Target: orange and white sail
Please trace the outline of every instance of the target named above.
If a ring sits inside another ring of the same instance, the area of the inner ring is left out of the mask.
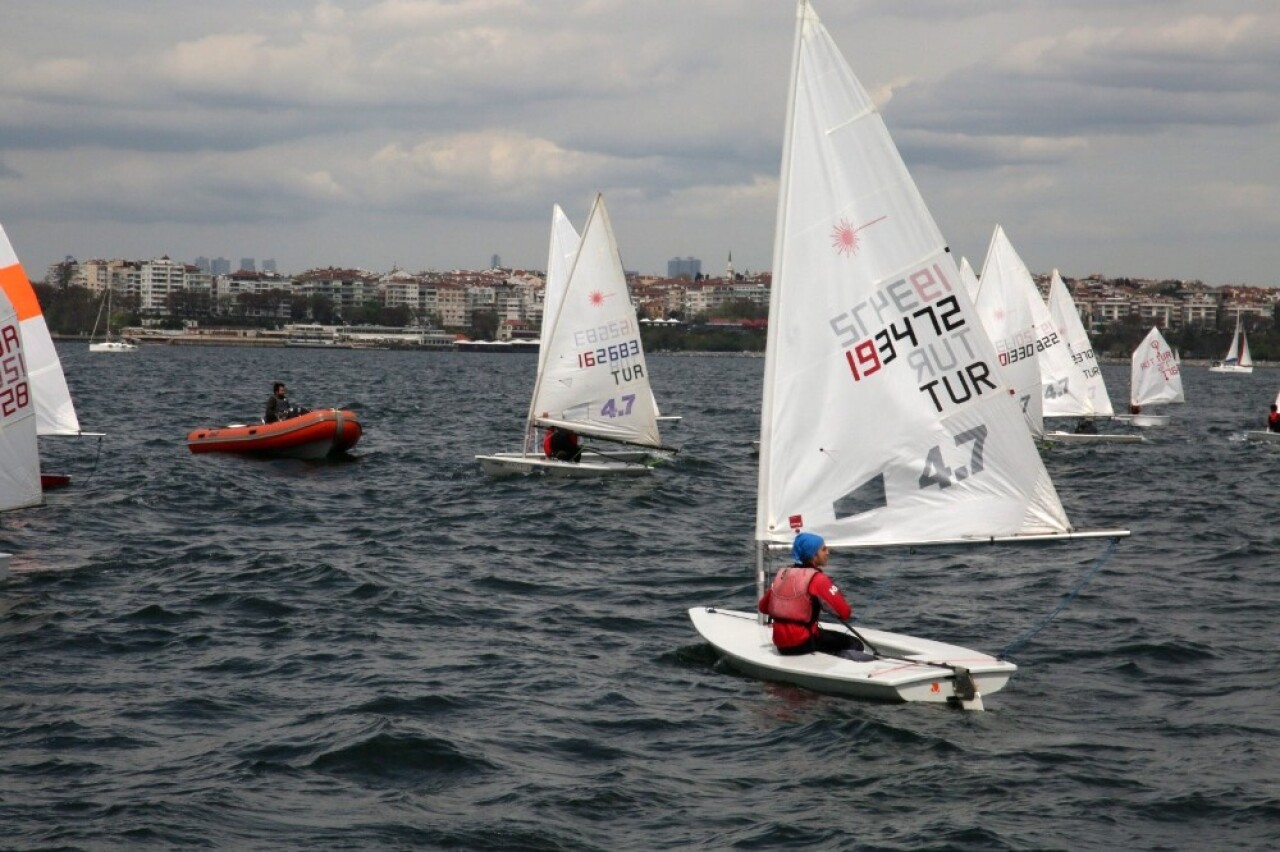
[[[0,512],[38,504],[42,498],[36,431],[36,417],[34,400],[27,368],[28,354],[25,350],[16,311],[8,298],[0,291]],[[0,577],[4,567],[0,566]]]
[[[0,287],[15,311],[25,346],[24,354],[36,416],[37,435],[81,435],[80,426],[58,356],[35,292],[4,230],[0,224]]]

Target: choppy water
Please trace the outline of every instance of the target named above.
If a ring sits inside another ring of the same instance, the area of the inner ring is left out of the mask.
[[[1015,658],[1023,668],[983,715],[857,702],[744,679],[721,667],[687,622],[686,607],[701,604],[752,606],[750,548],[761,359],[650,356],[659,401],[686,420],[670,434],[686,451],[650,479],[602,483],[486,480],[471,456],[517,446],[535,365],[532,355],[148,348],[131,356],[90,355],[79,344],[62,350],[84,428],[108,432],[96,461],[93,441],[46,442],[46,468],[74,473],[80,484],[50,496],[47,506],[0,517],[0,546],[17,554],[0,595],[0,848],[373,848],[610,849],[706,848],[1215,849],[1273,848],[1280,828],[1280,708],[1274,674],[1280,589],[1274,486],[1280,453],[1244,443],[1280,387],[1280,372],[1218,377],[1187,367],[1187,403],[1148,446],[1056,448],[1045,457],[1072,519],[1080,526],[1128,525],[1134,533],[1079,598]],[[1105,547],[1096,543],[837,555],[831,569],[869,623],[997,651],[1032,626],[1084,575]],[[256,416],[274,378],[288,382],[296,403],[359,409],[367,430],[353,462],[321,464],[188,455],[183,438],[190,428]],[[1113,399],[1125,398],[1127,369],[1106,367]]]

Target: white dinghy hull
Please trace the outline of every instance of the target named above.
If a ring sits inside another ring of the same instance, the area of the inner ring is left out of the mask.
[[[885,657],[899,657],[904,659],[873,658],[864,662],[824,653],[785,656],[778,653],[771,640],[771,628],[760,623],[756,614],[702,606],[687,611],[697,631],[738,671],[759,679],[792,684],[819,692],[894,703],[927,702],[982,709],[981,696],[1002,690],[1018,667],[1013,664],[964,647],[859,626],[858,632]],[[968,701],[962,700],[954,670],[928,663],[941,662],[967,669],[978,694]],[[828,630],[842,631],[841,626],[825,624]]]
[[[1142,435],[1103,433],[1072,433],[1057,431],[1049,431],[1041,439],[1047,443],[1059,444],[1104,443],[1144,443],[1145,439]]]
[[[607,458],[599,455],[593,457],[585,453],[582,461],[576,463],[547,458],[543,456],[512,452],[475,456],[484,472],[492,477],[540,474],[559,479],[579,479],[636,477],[650,475],[651,468],[643,464]]]
[[[1139,428],[1162,428],[1167,426],[1170,421],[1170,415],[1132,414],[1130,415],[1117,415],[1114,419],[1118,422],[1128,423],[1133,426]]]
[[[1280,444],[1280,433],[1265,431],[1246,431],[1245,436],[1246,440],[1252,442]]]

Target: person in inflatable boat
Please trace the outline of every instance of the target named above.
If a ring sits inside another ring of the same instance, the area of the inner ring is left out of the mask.
[[[264,423],[273,423],[286,417],[289,407],[287,396],[287,389],[284,383],[275,382],[272,389],[272,393],[267,401],[263,419]]]
[[[818,618],[824,605],[843,622],[852,617],[852,608],[833,581],[823,570],[828,561],[829,551],[823,539],[817,534],[802,532],[795,537],[791,552],[794,564],[780,569],[758,604],[759,611],[771,617],[772,625],[772,639],[780,654],[793,655],[821,652],[837,654],[846,651],[862,651],[862,644],[851,634],[821,629]]]

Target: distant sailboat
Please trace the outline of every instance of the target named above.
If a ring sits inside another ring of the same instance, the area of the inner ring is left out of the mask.
[[[1046,384],[1045,417],[1079,417],[1086,426],[1094,419],[1112,418],[1114,413],[1100,365],[1073,299],[1058,271],[1054,268],[1051,278],[1048,306],[1053,321],[1060,335],[1066,342],[1073,366],[1073,374],[1058,389]],[[1050,431],[1046,433],[1046,440],[1058,443],[1139,443],[1144,440],[1141,435],[1077,430],[1073,432]]]
[[[625,275],[603,198],[598,195],[572,259],[562,294],[558,298],[549,326],[544,318],[538,373],[527,419],[523,452],[475,456],[484,471],[491,476],[538,473],[561,478],[590,478],[647,475],[651,470],[646,464],[600,454],[584,455],[578,463],[547,458],[533,442],[534,427],[567,429],[581,436],[663,450],[671,449],[662,445],[636,315],[627,289]],[[568,261],[572,228],[557,207],[548,268],[549,276]]]
[[[1253,365],[1246,334],[1242,326],[1240,314],[1237,310],[1236,322],[1229,348],[1223,360],[1214,364],[1209,367],[1209,372],[1224,374],[1251,374],[1253,370]]]
[[[101,433],[88,433],[81,430],[59,358],[35,292],[2,226],[0,226],[0,287],[15,309],[22,333],[26,366],[36,415],[36,432],[38,436],[68,436],[101,437]],[[43,477],[46,488],[64,485],[70,481],[70,476],[54,474]]]
[[[1157,328],[1153,327],[1135,351],[1131,360],[1131,372],[1130,415],[1116,419],[1126,419],[1139,427],[1164,427],[1169,421],[1168,415],[1153,415],[1143,410],[1151,405],[1179,404],[1185,401],[1180,369],[1169,346]]]
[[[104,299],[100,304],[98,316],[95,320],[94,328],[90,336],[89,351],[97,353],[102,352],[120,352],[137,351],[137,345],[113,336],[111,328],[113,286],[107,284]],[[104,329],[104,340],[97,342],[93,342],[97,336],[98,325],[102,321],[104,314],[106,319]]]
[[[785,548],[798,529],[819,534],[831,549],[1125,535],[1125,531],[1083,533],[1073,529],[997,365],[997,356],[966,293],[943,239],[873,104],[807,1],[800,0],[782,162],[763,390],[755,531],[757,596],[762,592],[769,549]],[[733,667],[755,677],[828,692],[879,700],[939,702],[981,710],[982,696],[1001,689],[1017,669],[1012,663],[970,649],[908,635],[858,627],[870,653],[861,660],[821,653],[781,655],[757,613],[698,606],[687,611],[696,630]]]

